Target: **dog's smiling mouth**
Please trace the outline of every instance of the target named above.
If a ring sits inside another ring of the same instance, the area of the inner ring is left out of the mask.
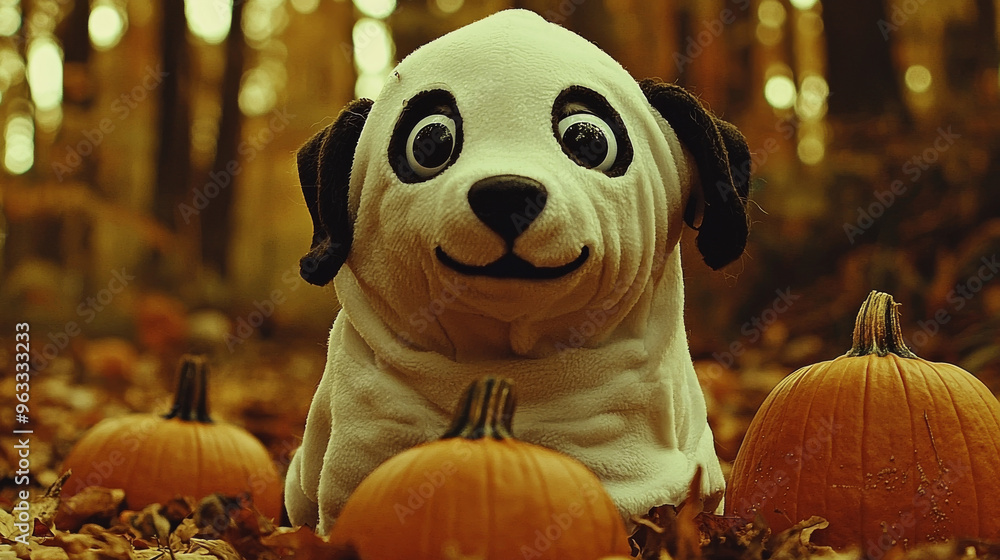
[[[554,279],[570,274],[579,268],[589,258],[589,247],[584,246],[577,258],[566,264],[554,267],[540,267],[532,264],[509,251],[498,259],[486,265],[480,266],[470,265],[459,262],[452,258],[440,247],[436,247],[435,254],[440,262],[458,273],[469,276],[482,276],[507,279],[533,279],[537,280]]]

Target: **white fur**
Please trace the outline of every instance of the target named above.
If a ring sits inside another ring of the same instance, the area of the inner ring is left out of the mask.
[[[595,45],[529,12],[513,10],[496,14],[425,45],[401,62],[375,101],[357,147],[349,190],[355,238],[350,255],[334,282],[342,308],[330,334],[328,363],[309,412],[302,448],[294,455],[286,485],[286,501],[292,523],[315,525],[320,534],[328,531],[354,487],[381,462],[406,448],[437,438],[444,430],[463,388],[474,378],[488,373],[513,378],[519,403],[513,426],[519,438],[573,455],[597,473],[624,516],[646,513],[651,506],[682,501],[696,466],[704,467],[703,492],[719,493],[725,485],[706,418],[705,401],[692,367],[683,322],[683,284],[678,242],[691,180],[681,147],[669,125],[656,113],[628,73]],[[478,180],[497,174],[519,174],[543,183],[549,195],[543,212],[517,240],[514,253],[538,266],[558,266],[576,259],[583,245],[590,247],[590,259],[575,272],[554,280],[518,280],[462,276],[441,264],[433,252],[438,245],[460,262],[483,266],[504,254],[504,243],[471,212],[467,189]],[[454,165],[423,183],[403,184],[395,175],[386,157],[391,131],[407,99],[433,87],[453,92],[463,119],[464,147]],[[621,115],[634,148],[633,161],[624,176],[614,178],[578,165],[564,155],[552,131],[551,111],[555,96],[573,84],[599,91]]]

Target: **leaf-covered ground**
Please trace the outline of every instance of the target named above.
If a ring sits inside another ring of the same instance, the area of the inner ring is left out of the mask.
[[[260,515],[246,496],[211,495],[199,501],[179,497],[165,504],[153,504],[139,511],[125,510],[123,490],[92,487],[68,499],[60,499],[60,489],[68,477],[64,476],[29,502],[27,517],[31,518],[32,532],[23,542],[8,537],[19,532],[15,530],[16,516],[23,518],[20,511],[0,513],[0,559],[65,560],[254,559],[361,560],[352,549],[332,545],[306,527],[281,527]],[[829,524],[817,516],[801,522],[783,532],[773,535],[765,524],[701,513],[701,501],[689,500],[679,507],[664,506],[651,511],[647,518],[636,520],[639,527],[631,539],[637,557],[647,560],[681,559],[753,560],[815,558],[834,560],[858,558],[858,554],[852,551],[842,553],[810,543],[811,535]],[[967,540],[918,547],[907,551],[895,547],[883,555],[886,560],[1000,559],[1000,543]],[[441,560],[474,560],[458,556]]]
[[[165,413],[170,407],[179,354],[166,344],[155,350],[118,338],[88,340],[80,337],[41,371],[31,374],[31,483],[26,487],[15,484],[14,421],[9,413],[0,418],[0,559],[58,559],[247,558],[355,558],[351,551],[337,550],[307,528],[289,527],[288,521],[261,518],[246,496],[211,496],[200,501],[180,497],[168,503],[132,511],[122,490],[93,488],[63,500],[57,489],[75,483],[62,472],[61,463],[80,436],[101,419],[131,412]],[[299,444],[306,413],[325,361],[325,348],[316,335],[277,340],[254,336],[230,352],[223,337],[206,337],[202,346],[214,368],[209,389],[213,416],[245,427],[264,442],[283,475],[291,453]],[[805,520],[784,534],[771,534],[762,523],[704,514],[697,499],[678,507],[660,507],[640,522],[634,538],[643,558],[766,560],[770,558],[856,558],[856,553],[840,553],[810,543],[811,535],[827,524],[820,518]],[[794,337],[795,328],[776,323],[767,335],[773,339],[751,358],[745,356],[740,370],[727,369],[708,359],[695,362],[709,405],[709,413],[724,466],[733,459],[752,415],[771,388],[794,368],[787,364],[801,362],[823,345],[808,335]],[[877,560],[917,559],[1000,558],[1000,543],[958,541],[906,550],[892,548]],[[14,541],[19,490],[29,489],[32,533],[26,545]],[[14,394],[14,380],[7,375],[0,382],[0,393]],[[12,356],[0,350],[0,370],[10,370]],[[184,461],[185,457],[167,456],[166,461]]]

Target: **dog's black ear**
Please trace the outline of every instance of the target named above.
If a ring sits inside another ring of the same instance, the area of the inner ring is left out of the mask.
[[[297,164],[300,183],[313,223],[313,236],[310,250],[300,261],[300,274],[309,283],[322,286],[330,282],[346,260],[353,240],[353,225],[349,218],[348,197],[351,169],[358,140],[373,102],[367,99],[360,99],[352,102],[344,108],[334,123],[315,135],[302,146],[297,153]]]
[[[692,155],[700,179],[704,208],[701,224],[696,227],[697,209],[693,194],[684,215],[685,223],[699,231],[695,242],[706,263],[714,269],[719,269],[740,257],[745,249],[749,228],[747,205],[749,192],[751,159],[746,140],[735,126],[712,115],[696,97],[676,84],[670,84],[651,79],[640,81],[640,87],[650,103],[670,125],[683,145]]]

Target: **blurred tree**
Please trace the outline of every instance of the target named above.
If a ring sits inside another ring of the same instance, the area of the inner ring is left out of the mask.
[[[996,8],[993,0],[975,0],[975,16],[969,19],[956,19],[948,21],[945,26],[943,50],[947,81],[953,95],[965,101],[962,105],[978,112],[983,104],[987,106],[995,104],[996,84],[997,67],[1000,60],[998,53]]]
[[[64,56],[64,62],[68,65],[74,63],[86,64],[90,58],[92,50],[89,34],[89,26],[90,6],[88,2],[82,1],[75,1],[69,13],[62,23],[60,37],[63,46]]]
[[[831,93],[828,103],[830,117],[869,117],[892,116],[907,122],[909,118],[901,93],[897,70],[892,62],[891,49],[893,34],[884,26],[893,25],[882,1],[860,0],[840,0],[823,3],[823,18],[827,49],[828,81]]]
[[[220,183],[218,193],[200,214],[202,259],[207,266],[214,269],[222,276],[226,275],[232,228],[232,210],[237,174],[230,171],[233,165],[239,165],[238,147],[241,139],[242,117],[238,101],[240,86],[245,64],[244,46],[245,42],[242,23],[245,1],[235,1],[232,8],[230,30],[225,42],[225,66],[222,80],[221,97],[221,113],[212,172],[200,185],[212,181]]]
[[[161,42],[161,58],[164,77],[159,89],[161,95],[158,120],[159,140],[157,155],[153,209],[154,216],[164,224],[175,229],[178,225],[176,218],[181,197],[187,194],[190,186],[191,171],[190,148],[190,69],[187,36],[187,25],[183,2],[176,0],[161,0],[162,29]]]
[[[95,92],[93,82],[89,79],[92,48],[89,33],[90,3],[85,1],[76,1],[68,15],[60,24],[57,32],[64,51],[64,82],[63,125],[69,119],[90,113]],[[58,218],[55,227],[60,233],[61,241],[58,246],[62,253],[62,261],[69,270],[86,272],[93,257],[92,237],[94,225],[84,211],[66,212]],[[84,158],[75,176],[92,191],[97,191],[99,157]],[[92,147],[95,152],[100,151],[100,141]],[[85,273],[82,278],[90,279]]]

